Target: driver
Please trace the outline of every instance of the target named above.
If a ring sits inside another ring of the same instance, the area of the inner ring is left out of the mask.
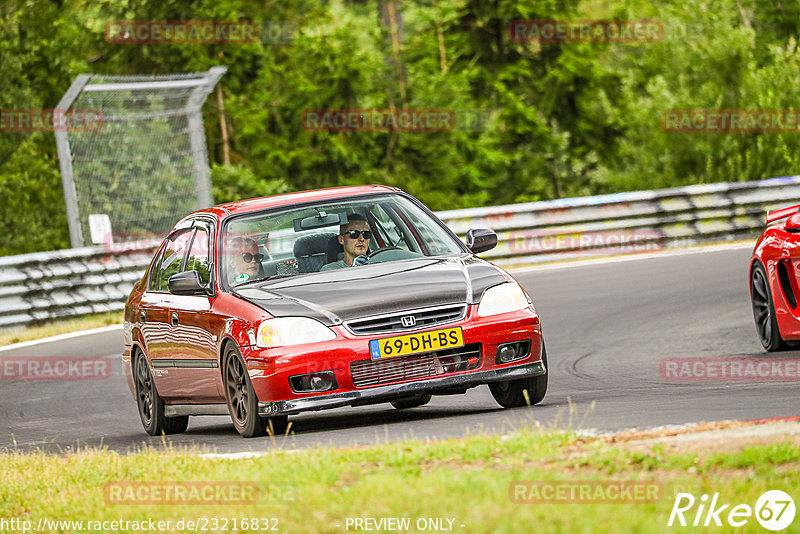
[[[340,233],[338,236],[339,243],[343,245],[344,253],[343,259],[325,265],[319,270],[323,271],[348,267],[365,263],[367,250],[371,237],[370,227],[366,219],[362,215],[356,214],[352,214],[348,216],[348,222],[340,227]]]
[[[230,258],[229,262],[230,270],[230,276],[229,280],[234,284],[244,283],[257,277],[264,256],[259,252],[258,243],[252,237],[234,237],[229,244]]]

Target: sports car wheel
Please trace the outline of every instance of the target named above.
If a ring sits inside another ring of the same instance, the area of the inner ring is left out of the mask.
[[[780,334],[777,322],[774,305],[765,269],[761,263],[756,263],[752,269],[751,282],[751,298],[755,323],[761,344],[768,351],[777,351],[785,348],[785,343]]]
[[[246,438],[265,435],[268,431],[270,435],[284,434],[288,426],[288,416],[265,418],[258,415],[258,401],[241,354],[233,345],[229,345],[225,355],[224,378],[227,405],[233,422],[240,435]]]
[[[496,401],[504,408],[511,408],[538,404],[544,399],[547,390],[549,371],[546,374],[533,377],[501,382],[490,383],[489,386],[491,392]],[[543,342],[542,349],[542,359],[546,369],[548,365],[547,360],[546,349]]]
[[[165,404],[157,392],[152,377],[152,373],[147,362],[147,358],[142,353],[137,353],[134,359],[134,379],[138,410],[141,421],[146,432],[151,436],[183,433],[187,429],[189,416],[165,417]]]
[[[422,406],[430,402],[432,396],[429,394],[425,394],[398,400],[391,402],[392,406],[397,409],[407,409]]]

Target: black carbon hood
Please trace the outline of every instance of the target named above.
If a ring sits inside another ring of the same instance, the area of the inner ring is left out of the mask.
[[[260,307],[275,317],[298,316],[311,317],[329,326],[359,318],[441,305],[463,303],[476,304],[486,289],[507,281],[501,270],[485,261],[470,255],[464,254],[458,256],[401,260],[278,279],[233,291],[235,295]]]

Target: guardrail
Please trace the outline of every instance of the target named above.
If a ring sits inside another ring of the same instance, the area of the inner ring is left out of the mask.
[[[520,266],[548,261],[657,250],[714,241],[732,240],[757,236],[765,227],[765,211],[800,203],[800,176],[749,182],[702,185],[654,191],[646,191],[440,212],[439,217],[462,238],[469,228],[489,227],[498,231],[498,247],[481,255],[500,266]],[[142,242],[4,257],[0,257],[0,330],[44,322],[57,318],[121,309],[134,283],[140,279],[152,256],[156,242]]]
[[[671,189],[625,193],[442,212],[437,215],[462,238],[469,228],[489,227],[498,233],[498,246],[481,257],[503,266],[519,266],[551,261],[648,251],[687,246],[713,241],[724,241],[756,237],[765,228],[765,211],[800,203],[800,176],[767,179],[762,181],[700,185]]]
[[[155,248],[152,242],[127,245],[120,250],[110,250],[106,247],[90,247],[4,257],[0,257],[0,330],[41,323],[54,319],[122,309],[133,285],[141,278],[151,259]]]

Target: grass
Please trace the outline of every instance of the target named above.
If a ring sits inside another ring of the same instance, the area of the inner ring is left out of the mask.
[[[195,451],[175,449],[159,450],[147,449],[125,456],[103,450],[90,450],[64,456],[15,452],[0,454],[0,518],[29,520],[36,524],[42,516],[53,520],[106,521],[172,520],[171,532],[194,530],[174,528],[177,521],[217,518],[219,531],[246,531],[232,519],[260,517],[277,519],[277,531],[297,533],[336,533],[356,531],[347,518],[410,518],[412,533],[419,518],[452,518],[452,531],[467,533],[567,532],[571,533],[668,532],[682,528],[666,526],[678,488],[699,495],[720,492],[720,502],[754,506],[760,494],[771,489],[784,490],[800,504],[800,445],[779,441],[766,446],[748,446],[732,452],[666,452],[662,445],[633,448],[562,432],[522,430],[506,436],[480,436],[436,442],[409,441],[346,449],[321,448],[289,452],[266,445],[267,456],[238,460],[201,457]],[[659,502],[635,503],[545,504],[513,502],[508,491],[512,482],[521,481],[581,481],[638,480],[658,482],[665,490]],[[134,503],[129,492],[124,504],[110,503],[104,488],[118,488],[120,483],[156,483],[162,490],[200,481],[222,488],[221,481],[256,483],[258,499],[248,504],[224,504],[211,499],[201,505]],[[765,532],[753,517],[736,532]],[[697,506],[685,515],[691,524]],[[89,531],[85,522],[82,529],[61,528],[65,531]],[[133,531],[118,526],[110,530]],[[716,531],[731,531],[727,525]]]
[[[44,325],[28,327],[18,331],[0,333],[0,346],[3,346],[30,340],[40,339],[56,335],[123,323],[123,314],[121,310],[119,311],[107,312],[66,319],[57,320]]]

